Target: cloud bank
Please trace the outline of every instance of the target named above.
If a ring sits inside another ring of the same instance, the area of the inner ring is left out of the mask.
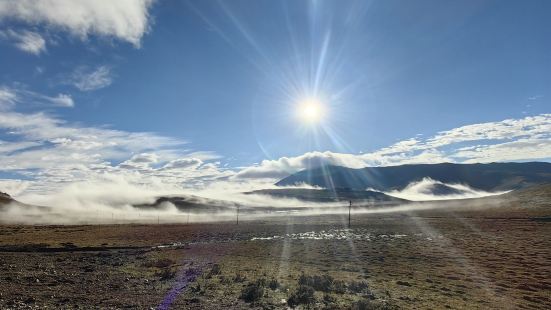
[[[434,180],[430,178],[425,178],[422,180],[417,182],[413,182],[401,190],[390,191],[384,193],[392,196],[412,201],[424,201],[441,200],[460,199],[477,198],[502,194],[507,192],[488,192],[471,188],[470,186],[461,184],[449,184]]]
[[[149,10],[154,2],[153,0],[128,0],[106,1],[70,0],[2,0],[0,4],[0,20],[16,20],[32,26],[38,25],[49,29],[66,31],[82,39],[86,39],[90,35],[112,38],[128,42],[139,48],[143,35],[148,32],[151,21]],[[44,39],[40,40],[39,35],[35,33],[26,33],[27,39],[23,38],[16,43],[19,48],[35,54],[45,49]]]
[[[482,162],[524,160],[551,160],[551,113],[515,119],[468,125],[441,132],[426,138],[417,137],[403,140],[388,147],[364,154],[348,154],[332,152],[311,152],[296,156],[263,161],[259,164],[240,168],[227,167],[223,162],[224,158],[213,152],[192,149],[187,141],[150,132],[132,132],[114,129],[107,126],[95,126],[71,123],[44,111],[30,112],[28,108],[21,112],[19,108],[25,106],[40,107],[44,106],[69,107],[75,105],[71,97],[64,94],[53,96],[44,95],[21,87],[1,86],[0,91],[0,161],[2,165],[0,177],[0,190],[39,204],[59,203],[61,200],[87,202],[83,205],[104,204],[107,199],[104,193],[113,193],[112,189],[121,187],[121,193],[130,188],[147,193],[148,199],[162,193],[175,193],[186,192],[199,193],[215,199],[224,199],[241,192],[270,187],[279,179],[298,171],[323,165],[337,165],[355,168],[413,163],[457,162]],[[406,198],[421,197],[424,182],[393,195]],[[475,197],[489,194],[470,189],[463,189],[466,194],[460,197]],[[79,192],[87,193],[86,187],[98,193],[84,197]],[[120,194],[121,199],[132,199],[128,196]],[[146,197],[142,195],[135,195],[141,199]],[[56,200],[50,197],[64,197]],[[143,188],[154,189],[147,192]]]

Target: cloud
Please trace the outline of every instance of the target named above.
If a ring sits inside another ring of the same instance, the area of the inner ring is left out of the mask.
[[[25,191],[29,186],[30,182],[22,180],[2,179],[0,179],[0,192],[2,192],[7,193],[13,197],[16,197]]]
[[[103,88],[109,86],[112,82],[111,69],[106,66],[100,66],[95,69],[91,70],[84,67],[77,68],[72,75],[70,80],[70,84],[73,84],[77,88],[82,91],[91,91]]]
[[[17,104],[23,104],[32,105],[36,104],[45,105],[51,105],[59,107],[74,107],[74,101],[70,95],[61,93],[54,96],[50,96],[28,90],[21,87],[14,87],[0,86],[0,110],[12,109]]]
[[[10,29],[4,31],[0,31],[0,38],[4,38],[13,42],[14,46],[23,51],[34,55],[38,55],[41,53],[46,51],[46,41],[39,33],[26,30],[18,31]]]
[[[431,137],[423,139],[419,137],[404,140],[371,153],[361,154],[349,154],[329,152],[311,152],[293,157],[284,157],[274,160],[264,160],[259,164],[244,168],[235,174],[234,179],[271,179],[276,180],[304,169],[314,168],[324,165],[336,165],[354,168],[360,168],[368,166],[382,166],[423,163],[458,162],[470,163],[482,162],[532,160],[546,160],[551,159],[551,114],[543,114],[519,119],[508,119],[501,121],[467,125],[438,133]]]
[[[468,125],[441,132],[425,138],[419,137],[404,140],[370,153],[353,154],[330,152],[309,152],[301,155],[263,161],[255,165],[239,168],[228,168],[217,160],[221,157],[213,152],[187,149],[185,141],[148,132],[131,132],[113,129],[105,126],[87,126],[71,123],[43,112],[17,112],[18,107],[38,100],[59,106],[69,106],[73,104],[70,96],[62,94],[50,97],[20,88],[1,87],[0,92],[0,134],[10,138],[0,141],[0,159],[2,171],[29,181],[24,193],[44,193],[61,190],[70,184],[96,181],[101,183],[105,178],[120,178],[130,183],[142,186],[153,185],[159,187],[200,190],[208,191],[213,188],[226,192],[272,186],[275,181],[301,170],[326,165],[336,165],[357,168],[368,166],[384,166],[404,164],[450,162],[479,162],[542,159],[551,159],[551,114]]]
[[[276,160],[264,160],[258,165],[244,168],[235,175],[235,178],[254,178],[268,178],[275,179],[284,177],[300,170],[313,168],[325,165],[334,165],[345,166],[355,168],[360,168],[365,166],[365,161],[355,155],[351,154],[335,153],[327,151],[325,152],[311,152],[295,157],[283,157]]]
[[[129,42],[139,48],[142,37],[149,29],[151,19],[148,12],[154,1],[150,0],[128,0],[106,1],[72,0],[19,0],[17,1],[0,1],[0,20],[13,19],[33,25],[41,25],[49,28],[63,30],[84,39],[91,35],[110,37]]]
[[[54,104],[54,105],[62,107],[74,107],[74,102],[71,96],[66,94],[59,94],[55,97],[43,97],[46,99]]]
[[[489,192],[478,190],[462,184],[449,184],[434,180],[430,178],[425,178],[422,180],[417,182],[413,182],[401,190],[396,190],[384,193],[392,196],[413,201],[443,200],[456,199],[460,199],[477,198],[502,194],[507,192]],[[446,194],[438,194],[442,187],[446,189]]]
[[[150,165],[158,162],[159,158],[160,157],[156,154],[152,153],[142,153],[133,156],[129,159],[119,164],[119,167],[125,169],[150,169]]]
[[[232,171],[220,167],[220,162],[213,162],[220,156],[212,152],[183,149],[187,141],[145,132],[130,132],[112,129],[102,126],[96,127],[73,124],[43,112],[22,113],[15,110],[18,106],[28,104],[25,100],[46,100],[51,104],[68,106],[72,103],[71,96],[61,94],[53,98],[22,89],[2,88],[1,96],[4,108],[0,114],[0,133],[10,138],[7,141],[0,140],[0,153],[1,171],[30,180],[26,192],[43,193],[60,190],[69,184],[101,179],[108,177],[119,177],[137,184],[163,184],[168,188],[180,188],[202,186],[233,175]]]
[[[515,141],[491,145],[480,145],[471,147],[463,148],[454,153],[454,157],[460,159],[464,158],[466,163],[507,161],[530,160],[547,160],[551,158],[551,141],[549,138],[543,139],[532,139],[520,139]]]
[[[13,107],[17,101],[17,95],[15,91],[9,88],[5,87],[0,87],[0,110],[7,109]]]
[[[181,159],[172,160],[162,167],[162,169],[166,170],[179,169],[184,169],[192,167],[197,167],[204,163],[203,162],[203,161],[197,158],[179,158]]]

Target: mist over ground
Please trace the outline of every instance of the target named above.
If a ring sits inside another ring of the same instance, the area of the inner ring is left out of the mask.
[[[172,185],[160,183],[141,184],[132,182],[125,178],[112,176],[102,179],[70,184],[53,193],[28,193],[16,196],[17,202],[0,207],[0,223],[40,224],[102,224],[125,223],[177,223],[223,221],[235,221],[239,206],[241,220],[281,216],[339,214],[348,212],[348,202],[326,202],[322,203],[299,200],[291,197],[277,197],[247,192],[258,188],[259,184],[221,182],[197,189],[186,189]],[[444,200],[476,198],[502,194],[482,191],[460,184],[447,184],[427,178],[417,182],[413,182],[403,189],[387,192],[385,194],[412,201],[398,204],[372,203],[354,202],[353,213],[389,213],[442,208]],[[196,209],[183,211],[168,201],[160,203],[154,208],[136,208],[142,204],[154,204],[158,197],[190,197],[194,203],[205,206],[205,212]],[[435,185],[451,189],[451,193],[437,194],[433,193]],[[284,188],[304,188],[314,190],[323,189],[304,185]],[[262,188],[282,188],[267,184],[261,184]],[[218,208],[215,212],[206,207],[214,205]],[[441,201],[430,203],[418,203],[422,201]]]

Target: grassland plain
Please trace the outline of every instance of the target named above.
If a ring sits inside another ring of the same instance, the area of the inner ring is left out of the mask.
[[[243,221],[238,225],[228,222],[195,224],[42,226],[0,225],[0,309],[62,308],[257,309],[284,309],[288,307],[319,309],[538,309],[551,308],[551,202],[548,186],[492,199],[465,200],[440,209],[411,212],[354,215],[351,227],[347,226],[347,215],[285,216]]]

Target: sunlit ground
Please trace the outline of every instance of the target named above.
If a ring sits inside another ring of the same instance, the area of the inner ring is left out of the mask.
[[[294,298],[303,280],[316,287],[309,301],[312,307],[334,309],[356,307],[366,304],[389,309],[418,307],[467,308],[550,308],[551,271],[548,267],[551,247],[548,202],[527,199],[521,202],[484,200],[487,208],[473,207],[474,201],[464,201],[462,207],[382,213],[353,213],[349,227],[347,214],[305,215],[288,214],[264,218],[242,217],[238,225],[232,221],[205,223],[56,226],[0,226],[1,291],[0,304],[4,307],[15,305],[49,306],[55,308],[94,304],[104,307],[215,309],[222,307],[243,309],[284,308]],[[257,288],[263,293],[252,301],[243,296],[251,288]],[[309,304],[299,304],[303,309]]]

